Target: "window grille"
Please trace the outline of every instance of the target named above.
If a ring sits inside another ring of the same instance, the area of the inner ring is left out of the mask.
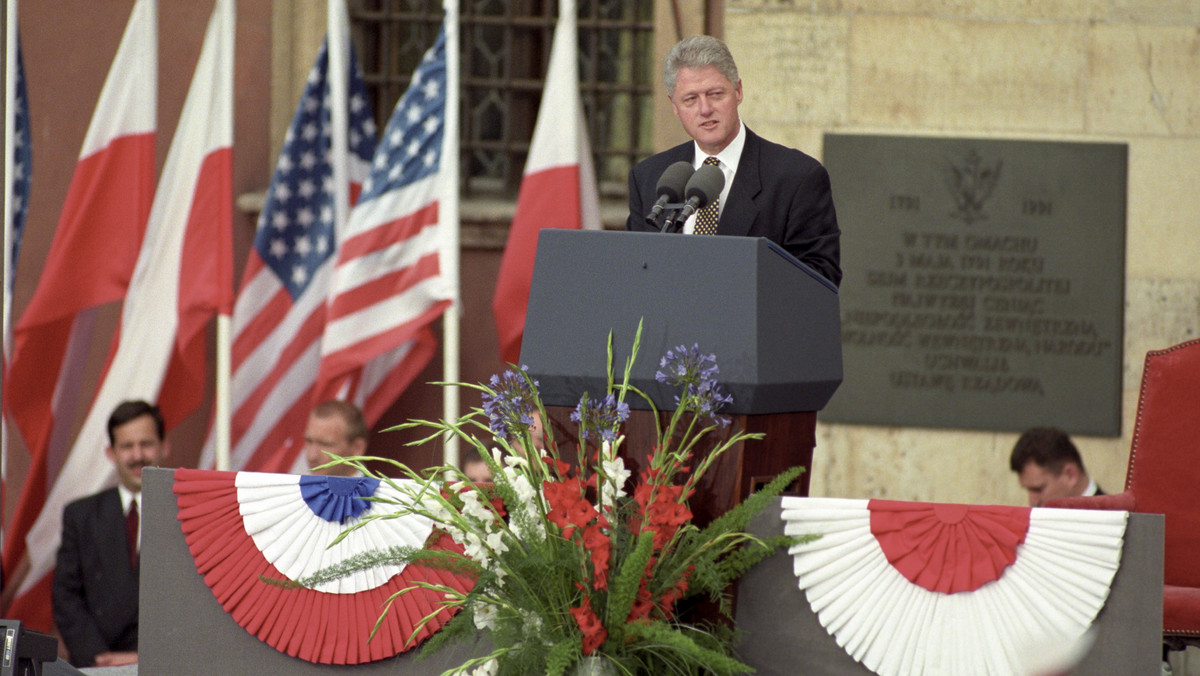
[[[461,91],[460,130],[463,195],[516,197],[538,110],[558,8],[557,0],[462,0],[460,10]],[[580,86],[594,159],[602,196],[623,198],[630,166],[652,153],[653,0],[578,0],[578,35],[580,55]],[[426,49],[432,44],[442,17],[441,0],[352,0],[349,4],[353,38],[381,129]]]

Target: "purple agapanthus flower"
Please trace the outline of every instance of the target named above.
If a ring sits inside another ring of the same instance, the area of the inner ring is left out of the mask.
[[[536,394],[537,381],[528,379],[526,366],[520,366],[521,372],[511,368],[501,374],[493,375],[489,382],[491,392],[485,391],[482,396],[483,409],[489,420],[489,427],[495,434],[503,436],[518,436],[530,428],[534,422],[533,414],[537,407]]]
[[[691,348],[681,345],[667,352],[660,361],[660,368],[655,375],[657,382],[683,387],[683,393],[676,396],[676,407],[686,407],[700,415],[712,417],[719,424],[727,426],[729,419],[716,414],[725,405],[732,403],[732,397],[723,391],[717,382],[716,377],[719,371],[714,354],[701,354],[698,344],[694,344]]]
[[[616,440],[620,427],[628,418],[630,414],[629,406],[624,401],[618,401],[612,393],[608,393],[602,401],[596,402],[591,401],[585,392],[571,416],[571,420],[579,424],[581,440],[593,439],[598,435],[600,439],[611,443]]]

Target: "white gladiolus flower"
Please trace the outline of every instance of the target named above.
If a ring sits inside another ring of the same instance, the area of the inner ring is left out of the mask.
[[[630,470],[626,469],[622,458],[616,457],[611,460],[605,460],[601,462],[603,472],[609,480],[603,483],[602,497],[605,504],[614,505],[616,500],[626,495],[624,488],[625,484],[632,474]]]
[[[497,531],[489,534],[485,539],[486,544],[494,554],[501,554],[507,551],[508,547],[503,538],[503,532]]]
[[[463,502],[462,515],[471,517],[482,523],[486,524],[492,522],[495,517],[491,510],[481,502],[478,491],[471,490],[463,493],[460,496]]]
[[[461,543],[464,548],[464,554],[469,558],[484,568],[488,567],[491,561],[491,551],[484,539],[474,532],[468,532],[465,536],[465,542]]]
[[[499,613],[498,608],[493,604],[477,602],[473,604],[473,621],[478,630],[486,630],[495,628]]]
[[[510,468],[504,468],[503,473],[507,480],[522,502],[527,503],[531,503],[536,499],[538,495],[526,476],[522,473]]]

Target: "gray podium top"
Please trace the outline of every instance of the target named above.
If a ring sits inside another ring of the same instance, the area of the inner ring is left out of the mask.
[[[539,236],[520,359],[538,382],[543,401],[549,405],[575,407],[584,391],[595,397],[606,391],[606,337],[613,335],[614,369],[619,375],[630,353],[639,321],[644,321],[639,357],[631,372],[631,383],[649,396],[659,410],[674,410],[677,388],[655,381],[660,358],[670,349],[697,344],[703,354],[715,354],[720,371],[717,379],[734,400],[722,411],[733,414],[765,414],[815,411],[823,408],[843,380],[838,291],[834,285],[767,239],[728,236],[682,237],[653,233],[546,229]],[[639,396],[626,399],[633,408],[647,408]]]

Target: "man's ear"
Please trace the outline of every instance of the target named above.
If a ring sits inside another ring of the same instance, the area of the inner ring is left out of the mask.
[[[111,445],[105,445],[105,455],[111,462],[116,463],[116,454],[114,450]]]
[[[1081,476],[1081,471],[1079,466],[1072,462],[1066,462],[1063,466],[1060,474],[1066,479],[1071,482],[1075,481]]]
[[[352,455],[361,456],[365,454],[367,447],[367,440],[361,436],[353,440],[350,445],[351,453]]]

